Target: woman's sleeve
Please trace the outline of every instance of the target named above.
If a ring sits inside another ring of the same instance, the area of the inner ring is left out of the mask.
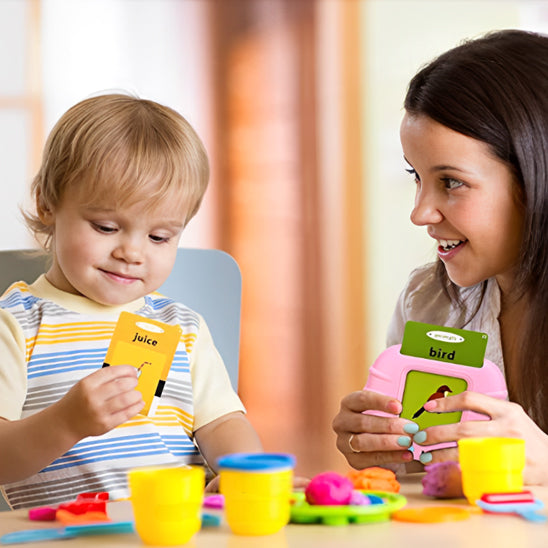
[[[407,286],[400,294],[387,331],[386,346],[389,347],[397,344],[401,344],[403,338],[403,334],[406,321],[407,321],[405,304],[407,295]]]
[[[436,275],[436,263],[429,263],[412,271],[405,286],[400,295],[388,328],[386,341],[388,346],[402,343],[405,325],[408,320],[438,324],[448,315],[449,302],[442,289]]]

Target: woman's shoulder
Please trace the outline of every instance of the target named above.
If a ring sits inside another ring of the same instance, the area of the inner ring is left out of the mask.
[[[408,279],[404,288],[403,293],[406,297],[420,300],[424,299],[430,301],[435,297],[445,293],[442,283],[437,274],[437,263],[432,262],[414,269],[409,275]]]
[[[409,321],[413,321],[430,324],[451,327],[463,328],[472,319],[475,323],[468,325],[468,329],[483,330],[477,328],[476,323],[482,327],[484,320],[484,309],[488,311],[495,310],[496,306],[496,293],[498,288],[494,280],[488,280],[486,288],[483,283],[464,288],[452,287],[455,293],[452,299],[444,281],[438,272],[439,265],[435,262],[424,265],[413,270],[410,274],[406,284],[400,295],[388,328],[387,341],[388,346],[401,342],[405,325]],[[481,317],[476,318],[478,310]]]
[[[461,288],[454,286],[453,290],[457,299],[451,298],[444,281],[438,274],[438,263],[433,262],[414,269],[409,276],[407,283],[400,297],[400,303],[408,319],[432,324],[457,326],[462,323],[470,311],[476,309],[480,302],[484,292],[482,284]]]

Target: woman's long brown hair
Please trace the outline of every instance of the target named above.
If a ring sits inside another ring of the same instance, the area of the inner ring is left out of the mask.
[[[548,365],[546,354],[548,346],[548,36],[519,30],[506,30],[490,33],[481,38],[465,42],[440,56],[420,70],[410,82],[404,104],[406,111],[413,115],[425,115],[453,130],[488,144],[494,156],[506,163],[515,175],[517,195],[524,206],[524,231],[514,289],[516,297],[527,297],[528,310],[520,325],[519,374],[507,377],[510,399],[521,404],[531,417],[544,431],[548,432]],[[464,308],[466,304],[458,300],[458,289],[448,278],[445,268],[441,262],[438,271],[449,298]],[[473,315],[477,310],[468,311]]]

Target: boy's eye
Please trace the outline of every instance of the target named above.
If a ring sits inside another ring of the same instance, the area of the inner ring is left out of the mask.
[[[116,232],[116,228],[111,226],[104,225],[97,223],[93,223],[93,228],[99,232],[106,234],[110,234]]]
[[[168,242],[169,240],[169,238],[151,234],[152,235],[149,235],[150,240],[155,243],[161,243]]]

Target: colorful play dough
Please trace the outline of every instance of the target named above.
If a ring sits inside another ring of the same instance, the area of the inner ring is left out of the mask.
[[[427,496],[431,496],[437,498],[460,498],[464,497],[462,482],[461,470],[459,464],[454,461],[447,461],[436,463],[425,466],[426,475],[422,478],[423,494]]]
[[[335,472],[324,472],[312,478],[305,490],[306,501],[312,505],[322,505],[329,506],[349,504],[352,496],[353,488],[352,482],[348,479]]]
[[[400,485],[393,471],[379,467],[371,467],[360,470],[351,470],[347,475],[348,479],[352,482],[354,489],[361,490],[368,490],[390,492],[398,493],[400,489]]]

